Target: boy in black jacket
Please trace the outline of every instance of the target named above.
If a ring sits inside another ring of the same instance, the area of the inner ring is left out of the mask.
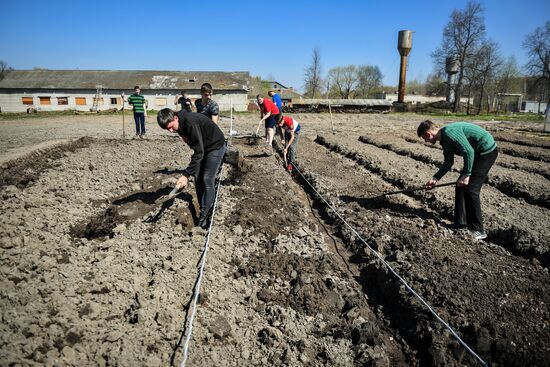
[[[168,108],[158,111],[157,120],[160,127],[178,135],[187,143],[194,153],[188,166],[183,172],[183,176],[178,179],[176,186],[180,190],[186,187],[190,176],[194,176],[197,196],[200,206],[201,212],[198,225],[204,228],[208,227],[208,222],[215,197],[215,177],[224,157],[225,149],[225,137],[219,127],[209,118],[203,114],[183,111],[176,112]]]

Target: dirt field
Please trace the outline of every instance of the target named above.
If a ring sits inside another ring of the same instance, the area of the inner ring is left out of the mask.
[[[439,146],[425,146],[415,134],[423,115],[336,114],[334,134],[327,114],[295,114],[303,127],[296,162],[300,173],[286,173],[280,155],[265,156],[257,140],[242,138],[230,141],[245,158],[241,170],[225,163],[220,193],[189,352],[188,366],[471,366],[479,364],[367,248],[315,192],[337,207],[341,216],[448,322],[482,359],[494,366],[550,366],[550,199],[550,140],[535,123],[490,122],[482,124],[494,134],[501,152],[481,195],[489,239],[475,243],[466,233],[454,233],[444,226],[452,218],[454,190],[450,187],[370,199],[382,193],[421,186],[434,174],[443,157]],[[197,207],[193,186],[172,201],[162,202],[192,154],[179,139],[161,130],[149,117],[147,139],[122,138],[121,116],[79,116],[0,122],[0,186],[2,221],[0,225],[0,313],[0,365],[149,366],[180,365],[185,324],[207,231],[192,226]],[[237,115],[233,129],[244,135],[256,129],[257,115]],[[456,158],[455,167],[442,181],[456,180],[462,161]],[[229,130],[229,119],[220,122],[225,133]]]

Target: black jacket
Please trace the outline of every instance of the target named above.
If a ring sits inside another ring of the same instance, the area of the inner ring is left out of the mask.
[[[225,138],[223,133],[219,127],[209,118],[202,114],[191,112],[179,111],[178,114],[179,121],[178,134],[185,139],[187,143],[194,153],[188,166],[183,173],[186,177],[195,176],[199,168],[204,155],[212,151],[220,149],[225,143]]]

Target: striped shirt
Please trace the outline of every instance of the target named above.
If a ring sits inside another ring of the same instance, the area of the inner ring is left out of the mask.
[[[145,101],[145,100],[144,96],[136,94],[133,94],[128,97],[128,103],[133,106],[133,112],[136,113],[144,113],[145,111],[144,107]]]
[[[463,157],[464,161],[464,166],[461,172],[462,175],[471,176],[475,156],[487,154],[493,151],[496,147],[496,143],[491,134],[479,126],[471,123],[461,122],[457,122],[448,125],[441,128],[441,138],[440,142],[443,149],[444,157],[444,163],[433,177],[439,180],[449,171],[453,164],[455,154]]]

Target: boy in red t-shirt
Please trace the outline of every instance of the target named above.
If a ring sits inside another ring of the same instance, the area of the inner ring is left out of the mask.
[[[296,156],[296,147],[299,135],[301,129],[301,125],[295,120],[289,116],[285,116],[279,115],[278,117],[277,124],[281,130],[284,130],[284,139],[281,141],[284,146],[284,155],[286,156],[288,152],[290,153],[287,168],[288,171],[292,171],[293,164]]]
[[[258,124],[256,134],[258,134],[261,123],[265,121],[266,142],[269,148],[269,151],[272,155],[272,144],[275,133],[276,122],[281,114],[277,106],[269,99],[265,99],[259,95],[257,95],[257,102],[260,108],[261,112],[261,119]]]

